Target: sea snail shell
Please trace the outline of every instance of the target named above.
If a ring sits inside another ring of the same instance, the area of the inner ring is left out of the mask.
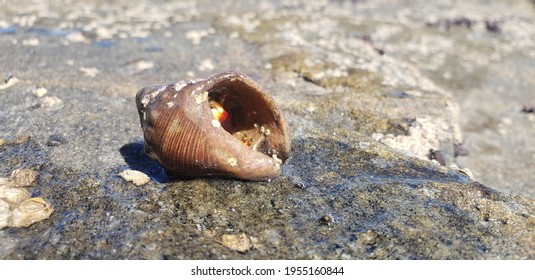
[[[164,86],[145,87],[137,92],[136,101],[144,136],[145,150],[146,154],[161,164],[169,175],[181,177],[214,176],[233,177],[246,180],[261,181],[273,179],[281,174],[281,164],[288,158],[290,149],[290,139],[287,126],[273,100],[258,84],[245,75],[235,72],[224,72],[203,80],[184,81]]]

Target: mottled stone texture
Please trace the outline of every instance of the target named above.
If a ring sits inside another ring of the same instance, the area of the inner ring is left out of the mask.
[[[0,259],[531,259],[535,258],[535,204],[533,195],[535,141],[534,114],[522,110],[534,88],[532,60],[535,13],[531,1],[443,1],[440,7],[424,1],[307,1],[243,1],[231,7],[206,1],[164,3],[118,1],[111,3],[96,0],[83,3],[5,3],[0,11],[0,75],[0,177],[8,177],[13,169],[30,168],[40,175],[27,191],[50,202],[55,210],[50,218],[27,227],[0,229]],[[292,154],[283,168],[283,175],[270,182],[245,182],[227,179],[168,180],[160,167],[143,153],[143,139],[133,96],[141,87],[209,76],[230,69],[248,74],[271,93],[290,124],[293,139]],[[150,182],[139,187],[117,175],[125,170],[138,170],[152,177]],[[470,152],[468,156],[458,157],[462,143]]]

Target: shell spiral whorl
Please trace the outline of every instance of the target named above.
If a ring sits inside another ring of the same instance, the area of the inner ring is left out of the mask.
[[[272,179],[281,174],[281,164],[288,158],[290,149],[290,139],[287,126],[273,100],[256,82],[244,75],[236,72],[225,72],[203,80],[195,80],[187,82],[179,82],[165,86],[154,86],[142,88],[136,95],[136,102],[144,135],[145,153],[162,165],[169,175],[182,177],[211,176],[233,177],[246,180],[260,181]]]

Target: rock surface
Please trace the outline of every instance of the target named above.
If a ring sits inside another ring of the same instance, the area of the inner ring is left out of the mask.
[[[461,6],[445,1],[441,7],[414,0],[393,5],[388,1],[251,1],[228,6],[207,1],[183,1],[158,5],[145,0],[131,5],[129,1],[93,1],[64,5],[59,1],[27,4],[9,1],[0,12],[0,42],[4,55],[0,59],[5,78],[0,81],[0,178],[19,168],[30,168],[40,173],[31,194],[43,197],[55,207],[51,218],[26,228],[0,230],[0,259],[465,259],[535,259],[535,208],[533,178],[534,117],[520,110],[535,87],[528,61],[534,57],[535,10],[531,1],[464,1]],[[293,136],[292,156],[283,167],[283,176],[269,182],[246,182],[224,179],[168,180],[156,163],[145,156],[134,99],[137,89],[153,84],[166,84],[186,78],[202,78],[230,69],[248,74],[273,94],[289,123]],[[153,181],[138,187],[116,175],[126,169],[138,170],[150,176]],[[455,165],[472,170],[475,179],[523,196],[507,194],[473,180]],[[456,158],[463,142],[471,154]],[[46,93],[34,94],[43,87]]]

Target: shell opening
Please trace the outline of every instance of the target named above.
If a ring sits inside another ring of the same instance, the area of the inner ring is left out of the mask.
[[[251,96],[244,96],[247,94],[246,89],[237,89],[230,87],[213,88],[209,93],[209,102],[213,119],[219,122],[222,128],[243,144],[256,151],[271,155],[268,148],[264,146],[270,133],[270,129],[261,124],[266,119],[265,112],[259,104],[251,104],[249,100]],[[255,105],[259,107],[255,109]]]

